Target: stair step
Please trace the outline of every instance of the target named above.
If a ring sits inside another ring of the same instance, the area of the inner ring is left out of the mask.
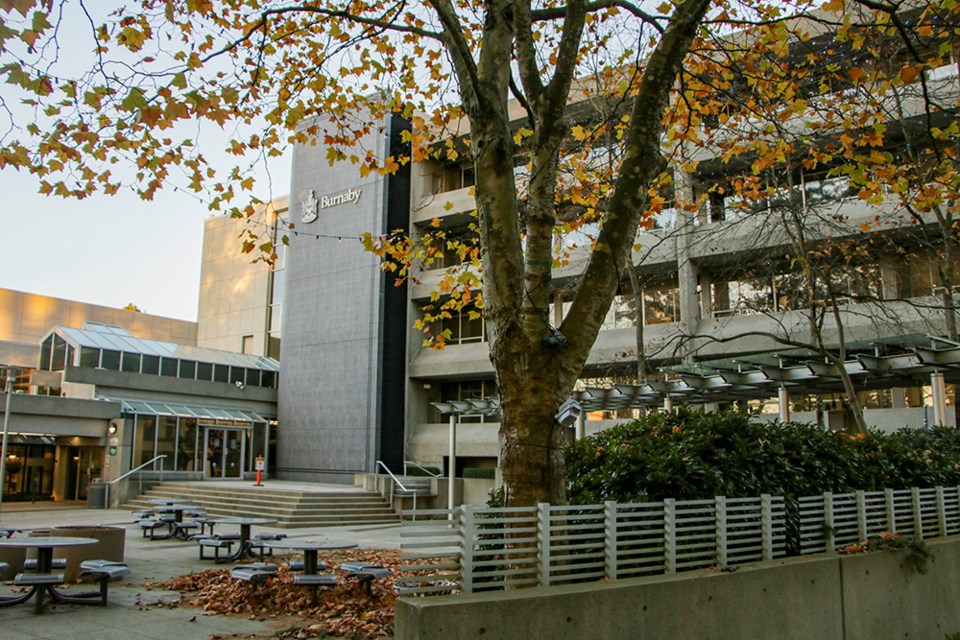
[[[316,491],[273,489],[263,487],[241,486],[236,487],[206,486],[197,482],[164,482],[155,486],[136,498],[127,502],[123,507],[132,510],[155,507],[149,500],[157,498],[185,498],[202,507],[212,516],[253,516],[277,518],[277,527],[319,527],[399,522],[399,517],[383,497],[376,493],[358,489],[346,488],[342,491],[332,491],[320,488]]]

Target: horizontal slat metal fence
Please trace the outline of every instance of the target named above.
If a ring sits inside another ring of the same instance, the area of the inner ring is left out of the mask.
[[[920,538],[960,533],[960,488],[940,488],[893,490],[802,497],[789,504],[783,497],[743,498],[642,503],[556,506],[544,504],[528,508],[477,508],[467,505],[454,510],[416,511],[416,521],[405,523],[402,548],[416,550],[397,582],[402,596],[457,592],[465,593],[512,588],[610,580],[706,568],[735,566],[789,555],[830,552],[889,531]]]

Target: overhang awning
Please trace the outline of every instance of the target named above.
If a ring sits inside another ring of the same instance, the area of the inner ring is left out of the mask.
[[[173,416],[202,420],[220,420],[240,422],[268,422],[268,419],[253,411],[248,409],[224,408],[177,403],[159,402],[155,401],[117,400],[122,406],[122,413],[127,414]]]
[[[585,387],[574,390],[571,396],[585,412],[638,408],[660,408],[666,399],[678,404],[707,404],[776,398],[783,387],[792,397],[838,393],[844,393],[840,367],[808,350],[789,349],[665,367],[661,370],[668,378],[638,385],[616,384],[609,387]],[[842,366],[857,391],[920,386],[930,384],[931,373],[942,373],[946,382],[960,384],[960,344],[935,336],[907,335],[869,342],[847,344],[847,358]],[[499,409],[499,401],[496,397],[481,400],[467,400],[468,404],[482,402],[495,414]],[[481,413],[463,410],[459,413]]]

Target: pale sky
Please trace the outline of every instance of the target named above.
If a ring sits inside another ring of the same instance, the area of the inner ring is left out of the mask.
[[[200,272],[203,221],[211,215],[204,204],[186,192],[167,187],[153,202],[144,202],[132,194],[122,192],[114,196],[93,196],[81,201],[38,195],[36,179],[29,174],[5,169],[0,172],[0,253],[3,265],[0,269],[0,287],[118,308],[132,302],[146,313],[196,321]],[[273,172],[275,195],[285,194],[289,184],[289,166],[280,162]]]
[[[145,202],[129,191],[112,196],[95,195],[80,201],[38,195],[36,178],[27,173],[0,169],[0,287],[111,307],[122,307],[131,302],[146,313],[195,321],[197,314],[203,222],[211,214],[203,201],[184,190],[174,191],[179,186],[175,177],[152,202]],[[80,25],[84,28],[62,29],[57,36],[61,51],[57,68],[67,75],[86,69],[95,43],[77,3],[62,6],[65,25]],[[188,136],[203,144],[203,153],[216,169],[227,170],[239,161],[222,154],[226,136],[210,124],[200,126],[204,136]],[[263,199],[286,194],[289,187],[289,157],[271,162],[272,191],[262,171],[257,171],[257,196]],[[97,23],[113,7],[122,6],[118,0],[105,0],[88,7]],[[0,85],[7,109],[16,104],[7,85]],[[123,175],[123,167],[112,167],[114,175]],[[248,203],[236,201],[238,207]]]

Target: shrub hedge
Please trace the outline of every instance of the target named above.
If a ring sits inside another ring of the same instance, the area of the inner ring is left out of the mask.
[[[892,434],[872,432],[853,436],[799,423],[769,423],[743,412],[704,413],[684,408],[672,414],[650,414],[643,419],[619,425],[566,446],[568,500],[575,505],[607,501],[658,501],[666,498],[685,499],[705,499],[720,495],[731,497],[752,497],[766,493],[791,498],[822,493],[960,484],[960,431],[952,428],[904,429]]]

